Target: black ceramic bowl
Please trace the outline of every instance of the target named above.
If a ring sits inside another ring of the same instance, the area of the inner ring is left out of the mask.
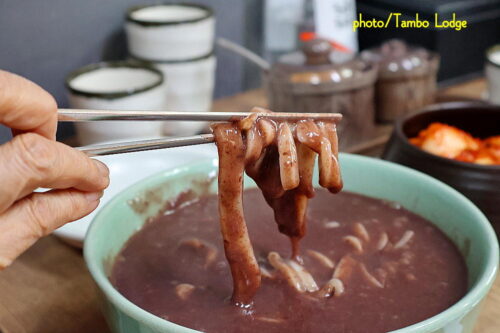
[[[456,102],[432,105],[415,114],[409,115],[397,121],[393,132],[383,154],[383,158],[424,172],[446,183],[465,195],[483,211],[495,228],[497,235],[500,235],[500,166],[487,166],[457,161],[441,157],[428,153],[409,143],[408,138],[415,137],[419,132],[433,122],[440,122],[455,126],[470,133],[475,137],[484,138],[495,135],[500,135],[500,107],[487,104],[470,102]]]

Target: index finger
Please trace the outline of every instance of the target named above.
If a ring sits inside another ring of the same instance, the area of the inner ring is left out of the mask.
[[[15,130],[35,132],[49,139],[55,139],[55,135],[57,126],[57,105],[54,99],[50,94],[34,83],[15,74],[0,70],[0,123],[5,125]]]

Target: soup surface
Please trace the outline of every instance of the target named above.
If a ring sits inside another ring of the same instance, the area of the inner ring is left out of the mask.
[[[325,190],[318,190],[307,211],[308,230],[300,245],[300,259],[318,290],[309,292],[298,292],[282,270],[275,268],[277,262],[290,264],[291,251],[288,238],[278,232],[272,210],[266,203],[260,191],[254,189],[245,191],[244,208],[249,234],[262,274],[262,284],[249,307],[236,307],[230,300],[232,289],[231,275],[224,253],[222,237],[219,229],[218,198],[214,195],[204,196],[190,203],[181,195],[177,201],[178,208],[168,211],[149,222],[129,240],[117,257],[111,275],[111,280],[120,293],[141,308],[177,324],[205,332],[345,332],[386,332],[424,320],[446,309],[456,302],[467,292],[467,274],[464,260],[452,242],[439,230],[424,219],[394,204],[356,194],[345,192],[333,196]],[[338,280],[341,284],[328,285],[333,280]]]

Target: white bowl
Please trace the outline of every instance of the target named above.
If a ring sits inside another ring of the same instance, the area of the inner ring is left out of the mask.
[[[212,9],[201,5],[177,3],[179,4],[161,4],[131,7],[127,12],[125,28],[127,36],[129,53],[135,57],[152,61],[184,60],[202,57],[212,52],[214,41],[215,20]]]
[[[83,109],[129,110],[160,110],[165,109],[166,99],[163,74],[156,69],[142,65],[126,62],[104,62],[83,67],[69,74],[66,80],[66,86],[69,92],[69,103],[72,108]],[[77,134],[80,144],[87,145],[105,141],[121,139],[139,139],[157,137],[162,136],[162,122],[146,122],[142,121],[132,122],[103,121],[103,122],[76,123]]]
[[[135,183],[160,171],[177,167],[184,164],[210,158],[215,158],[217,155],[216,149],[214,145],[207,144],[201,145],[175,148],[107,156],[103,156],[95,158],[106,164],[110,170],[110,186],[105,191],[98,208],[91,214],[77,221],[65,225],[55,231],[54,234],[70,244],[77,247],[82,247],[84,238],[91,221],[97,213],[107,202],[124,189]]]

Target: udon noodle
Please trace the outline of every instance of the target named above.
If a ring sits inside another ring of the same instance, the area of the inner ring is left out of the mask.
[[[242,204],[243,186],[243,173],[246,172],[256,183],[261,190],[267,203],[272,207],[279,231],[290,238],[292,249],[292,260],[286,262],[275,251],[269,254],[268,259],[272,266],[286,277],[289,283],[299,290],[317,291],[318,289],[313,279],[300,265],[299,242],[306,232],[306,212],[308,200],[314,196],[312,179],[316,156],[319,155],[319,184],[333,193],[339,192],[342,187],[338,158],[338,145],[335,122],[315,122],[307,119],[295,121],[275,121],[258,115],[270,111],[254,107],[252,116],[238,122],[215,124],[213,128],[219,155],[219,206],[220,222],[226,256],[229,263],[233,280],[233,302],[240,306],[248,306],[260,286],[261,272],[253,251],[244,217]],[[340,289],[339,281],[333,278],[327,289],[335,286]]]

